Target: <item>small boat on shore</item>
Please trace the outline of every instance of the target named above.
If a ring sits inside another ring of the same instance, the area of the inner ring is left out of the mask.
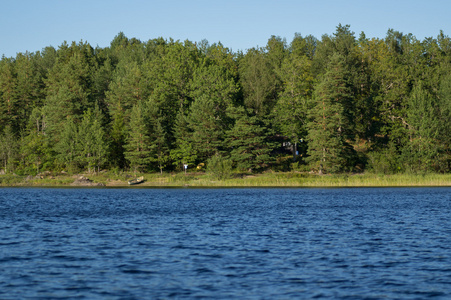
[[[129,185],[134,185],[139,184],[143,182],[144,182],[144,177],[142,176],[137,178],[136,178],[129,181],[128,182]]]

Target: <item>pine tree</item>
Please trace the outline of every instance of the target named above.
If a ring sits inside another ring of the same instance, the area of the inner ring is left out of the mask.
[[[160,173],[163,173],[163,170],[169,160],[169,148],[167,145],[166,134],[162,125],[161,118],[154,120],[154,126],[153,133],[151,137],[153,145],[155,146],[152,161],[157,163],[159,170],[160,168]]]
[[[451,73],[443,77],[440,83],[440,87],[438,95],[437,104],[438,109],[439,113],[438,117],[440,118],[439,127],[439,135],[438,137],[450,152],[451,142],[451,89]]]
[[[112,119],[111,129],[110,133],[111,143],[111,161],[112,165],[117,167],[124,168],[126,164],[124,153],[124,146],[126,142],[126,131],[125,118],[123,110],[120,106],[114,110],[114,114],[111,115]]]
[[[15,127],[19,130],[25,128],[30,114],[34,108],[42,105],[42,101],[45,97],[44,92],[44,87],[43,76],[44,70],[39,65],[41,59],[41,56],[37,54],[32,54],[27,52],[26,54],[19,53],[15,59],[16,81],[16,96],[17,102],[15,109],[17,117],[15,120]]]
[[[6,126],[4,130],[0,135],[0,162],[1,160],[0,168],[3,168],[4,172],[7,173],[13,170],[14,166],[14,161],[17,156],[18,152],[19,144],[10,126]]]
[[[117,113],[116,110],[120,109],[124,114],[126,123],[128,121],[131,112],[131,108],[139,102],[144,101],[148,96],[148,92],[143,80],[140,66],[135,62],[127,63],[126,61],[122,61],[117,67],[114,75],[114,79],[109,86],[109,90],[106,93],[106,100],[109,104],[110,114],[113,115]]]
[[[149,135],[148,125],[148,121],[146,118],[146,113],[145,108],[141,102],[132,107],[129,124],[127,128],[127,134],[125,147],[125,156],[134,172],[145,170],[148,167],[151,160],[151,155],[155,147],[155,145],[151,143],[151,139]]]
[[[74,120],[69,116],[64,125],[58,142],[54,148],[57,153],[57,158],[60,163],[66,166],[69,171],[76,170],[80,162],[80,151],[81,153],[80,144],[78,130],[77,126]]]
[[[307,122],[307,114],[311,105],[311,97],[313,89],[314,78],[311,72],[311,62],[305,54],[301,53],[301,55],[293,54],[285,59],[282,64],[279,75],[283,84],[284,89],[280,92],[278,101],[272,112],[273,118],[273,125],[277,128],[277,132],[288,138],[295,148],[300,139],[305,139],[307,132],[306,124]],[[293,149],[294,158],[297,150]]]
[[[310,121],[308,125],[309,131],[307,139],[308,143],[308,162],[321,173],[326,172],[338,172],[348,170],[353,167],[354,152],[350,144],[353,138],[353,107],[351,90],[349,86],[346,70],[344,66],[340,55],[334,53],[323,80],[316,86],[314,99],[315,105],[309,112],[310,117]]]
[[[195,67],[198,63],[199,55],[199,51],[195,45],[187,40],[184,44],[172,40],[162,45],[160,40],[158,45],[155,49],[155,56],[148,60],[143,66],[143,75],[151,94],[152,99],[162,114],[162,118],[161,123],[167,135],[167,139],[172,143],[174,142],[173,132],[175,133],[174,129],[176,117],[179,111],[187,109],[193,100],[191,96],[191,84]]]
[[[15,74],[13,67],[14,67],[13,63],[11,60],[3,58],[0,62],[0,131],[2,131],[8,126],[12,126],[16,118],[15,109],[17,104],[16,89],[17,82]]]
[[[437,165],[437,171],[446,172],[450,172],[451,168],[451,103],[451,74],[447,74],[447,75],[443,77],[440,83],[440,88],[437,103],[439,123],[438,134],[438,140],[442,146],[443,152],[441,161]]]
[[[46,83],[46,88],[47,96],[44,102],[43,112],[45,116],[47,125],[46,132],[53,141],[57,142],[65,121],[70,115],[75,121],[80,121],[85,110],[92,105],[91,100],[91,72],[90,57],[86,57],[87,53],[85,53],[84,45],[75,45],[75,43],[70,47],[63,43],[58,52],[58,59],[49,73]]]
[[[78,133],[80,147],[81,160],[82,164],[88,167],[88,173],[92,170],[99,170],[101,165],[105,164],[107,155],[108,147],[104,130],[101,125],[102,123],[102,114],[97,104],[94,110],[88,109],[84,114],[82,121],[79,126]]]
[[[206,96],[215,101],[217,106],[221,106],[221,109],[225,109],[227,106],[235,104],[238,92],[238,86],[231,74],[226,69],[215,64],[208,59],[204,59],[204,62],[197,67],[194,72],[190,84],[190,98],[195,99]]]
[[[97,114],[91,124],[92,135],[95,142],[93,146],[92,153],[92,165],[97,168],[97,172],[100,172],[100,167],[106,164],[109,150],[109,145],[106,139],[107,137],[104,129],[102,126],[102,121]]]

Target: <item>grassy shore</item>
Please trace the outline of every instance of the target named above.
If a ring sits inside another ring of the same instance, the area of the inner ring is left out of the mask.
[[[292,172],[268,172],[263,174],[249,175],[237,175],[230,179],[220,180],[216,180],[204,173],[152,174],[140,174],[137,176],[144,176],[145,182],[135,187],[387,187],[391,186],[395,187],[406,186],[451,186],[451,174],[426,174],[422,175],[410,174],[381,175],[368,173],[362,174],[320,175],[306,173]],[[125,173],[115,174],[106,172],[99,174],[79,174],[75,175],[61,174],[55,174],[47,172],[38,176],[0,175],[0,186],[21,186],[28,187],[51,186],[60,187],[73,185],[77,178],[83,175],[91,180],[93,184],[102,184],[108,187],[115,187],[128,186],[128,180],[132,179],[134,175]]]

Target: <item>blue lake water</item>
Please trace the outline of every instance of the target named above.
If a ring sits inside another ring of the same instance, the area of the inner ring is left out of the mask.
[[[0,299],[105,299],[183,299],[200,298],[231,299],[303,299],[308,298],[361,299],[422,299],[426,298],[451,299],[451,188],[353,188],[331,189],[148,189],[133,188],[106,189],[1,188],[0,193]]]

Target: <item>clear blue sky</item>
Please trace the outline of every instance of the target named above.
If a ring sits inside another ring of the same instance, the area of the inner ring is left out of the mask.
[[[296,32],[305,35],[311,34],[319,38],[324,34],[332,34],[338,24],[349,24],[357,37],[363,30],[367,37],[385,37],[387,30],[391,28],[406,33],[412,33],[416,38],[421,40],[426,37],[437,37],[441,28],[446,35],[451,35],[451,0],[340,0],[307,1],[303,0],[168,0],[33,0],[14,0],[3,2],[0,8],[0,56],[15,57],[17,52],[34,52],[51,45],[56,48],[64,42],[87,41],[93,46],[106,47],[121,30],[129,38],[135,37],[143,41],[159,37],[181,40],[189,39],[194,42],[206,39],[211,43],[220,42],[234,51],[247,49],[258,46],[265,46],[271,35],[280,36],[290,42]]]

